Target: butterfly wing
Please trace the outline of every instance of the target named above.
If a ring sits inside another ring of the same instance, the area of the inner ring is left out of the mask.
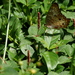
[[[67,19],[61,12],[57,3],[53,3],[55,4],[52,4],[51,8],[50,8],[46,17],[46,26],[50,28],[57,28],[55,29],[63,28],[67,27],[68,23],[69,25],[70,19]]]

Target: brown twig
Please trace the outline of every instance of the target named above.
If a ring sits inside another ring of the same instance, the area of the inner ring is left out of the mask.
[[[38,31],[40,27],[40,12],[38,12]]]
[[[30,62],[30,53],[29,49],[27,53],[28,58],[27,61],[29,66]]]

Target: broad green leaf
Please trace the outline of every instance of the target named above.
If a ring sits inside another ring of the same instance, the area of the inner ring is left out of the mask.
[[[60,38],[60,34],[59,36],[60,30],[48,29],[46,31],[47,33],[44,37],[45,40],[49,47],[57,42]],[[51,48],[47,48],[49,49]]]
[[[18,69],[19,67],[17,63],[18,62],[16,62],[12,60],[8,61],[5,62],[8,63],[2,66],[6,67],[11,67],[15,69],[15,68]]]
[[[58,73],[54,72],[49,72],[48,75],[60,75]]]
[[[20,49],[21,47],[22,46],[27,45],[31,45],[32,44],[31,41],[30,42],[27,38],[26,40],[25,37],[22,31],[20,29],[19,36],[17,38],[19,39],[20,43]]]
[[[59,41],[49,47],[51,48],[49,49],[53,49],[63,45],[69,42],[68,40],[61,40]]]
[[[66,9],[70,10],[75,10],[75,6],[71,6]]]
[[[71,75],[69,71],[64,71],[59,74],[60,75]]]
[[[10,43],[9,46],[10,47],[14,48],[14,43]]]
[[[45,75],[41,72],[38,72],[34,75]]]
[[[71,33],[74,37],[75,35],[75,29],[69,30],[71,29],[67,29],[67,32]]]
[[[57,65],[56,70],[55,68],[55,72],[59,73],[63,71],[65,67],[62,65]]]
[[[22,3],[22,4],[26,5],[26,0],[16,0],[16,2]]]
[[[69,42],[72,42],[74,40],[71,35],[65,35],[64,40],[61,40],[56,42],[50,46],[50,49],[56,48],[66,44]]]
[[[29,35],[37,35],[38,29],[37,25],[33,25],[29,27],[28,31]]]
[[[60,56],[58,60],[59,64],[64,64],[70,62],[71,62],[70,58],[66,56]]]
[[[53,36],[52,37],[51,41],[50,46],[54,44],[60,39],[60,35],[55,36],[57,35]]]
[[[27,56],[28,52],[29,49],[30,52],[30,56],[32,56],[34,52],[34,49],[29,45],[21,45],[21,50],[23,53],[24,54]]]
[[[47,10],[45,12],[45,8],[41,5],[41,10],[44,14]]]
[[[27,60],[25,60],[21,62],[23,62],[22,66],[21,64],[22,69],[27,69]]]
[[[21,38],[20,40],[19,38],[20,42],[20,47],[26,45],[31,45],[32,44],[30,40],[29,42],[29,40],[22,37]]]
[[[72,46],[75,50],[75,43],[73,43]]]
[[[41,2],[39,1],[37,1],[33,4],[32,9],[37,11],[34,15],[38,15],[36,14],[38,11],[37,8],[38,10],[41,6]]]
[[[3,69],[5,70],[1,73],[0,74],[1,75],[18,75],[18,72],[14,69],[10,67],[7,67]]]
[[[46,51],[46,52],[43,53],[43,56],[47,66],[49,72],[54,69],[55,69],[58,64],[58,58],[57,54],[54,54],[56,53]]]
[[[39,28],[38,33],[38,35],[44,34],[46,29],[43,25]]]
[[[70,46],[72,45],[66,44],[68,45],[64,45],[60,47],[59,46],[59,51],[63,52],[70,57],[71,57],[74,51],[74,49]]]
[[[18,75],[31,75],[31,73],[27,71],[27,72],[20,70]]]
[[[68,40],[68,42],[72,42],[74,40],[72,36],[73,35],[65,35],[64,38],[64,40]]]
[[[4,9],[1,9],[2,14],[4,15],[9,12],[7,11],[9,10]]]
[[[45,48],[49,49],[49,45],[48,44],[43,38],[39,37],[33,37],[36,41],[41,43]]]
[[[16,62],[14,61],[6,61],[7,62],[2,64],[3,69],[2,67],[3,70],[0,74],[1,75],[18,75],[18,71],[15,69],[18,69],[18,66]]]
[[[43,1],[45,10],[49,10],[47,9],[50,8],[50,1],[49,0],[45,0]]]
[[[61,11],[63,15],[64,14],[67,18],[74,19],[75,19],[74,15],[75,17],[75,13],[73,12],[68,12],[70,11],[64,12],[66,11]]]
[[[63,5],[67,6],[68,5],[70,0],[64,0],[63,3]]]
[[[13,60],[14,58],[17,54],[15,49],[14,48],[10,48],[8,52],[8,56],[10,60]]]
[[[20,21],[17,17],[13,16],[10,20],[10,26],[11,26],[10,31],[10,35],[13,39],[14,38],[20,35],[21,30],[22,26]],[[15,34],[14,35],[14,33],[15,33]]]
[[[24,16],[25,16],[23,12],[14,11],[14,15],[18,18],[24,18]]]
[[[27,0],[27,4],[30,5],[36,2],[36,0]]]

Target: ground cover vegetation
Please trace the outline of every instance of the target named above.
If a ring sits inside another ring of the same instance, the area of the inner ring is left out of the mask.
[[[75,37],[75,0],[1,0],[0,3],[0,75],[75,75]],[[50,29],[44,26],[47,13],[49,9],[51,4],[55,2],[58,3],[59,6],[62,14],[71,19],[71,20],[67,28],[55,29]]]

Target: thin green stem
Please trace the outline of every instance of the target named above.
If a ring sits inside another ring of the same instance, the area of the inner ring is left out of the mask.
[[[11,4],[11,0],[9,0],[9,9],[8,18],[8,22],[6,35],[5,46],[3,57],[3,64],[5,59],[7,48],[8,36],[9,30],[9,26],[10,22],[9,24],[10,16],[11,11],[10,13]]]

